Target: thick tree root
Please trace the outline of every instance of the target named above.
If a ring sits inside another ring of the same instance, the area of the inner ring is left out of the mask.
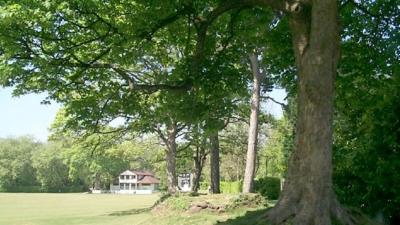
[[[284,225],[288,224],[297,225],[331,225],[333,221],[342,225],[354,225],[358,224],[356,217],[352,215],[349,211],[342,207],[335,197],[331,202],[330,207],[316,204],[306,204],[311,202],[309,201],[297,201],[291,202],[287,201],[282,204],[282,200],[273,208],[266,212],[266,218],[269,225]]]

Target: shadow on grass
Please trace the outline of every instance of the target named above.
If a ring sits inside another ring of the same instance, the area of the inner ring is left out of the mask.
[[[246,212],[246,214],[242,216],[239,216],[235,218],[229,219],[225,221],[215,223],[218,225],[261,225],[261,224],[265,225],[266,221],[265,216],[267,209],[258,209],[260,210],[250,211]]]
[[[132,209],[128,210],[120,211],[113,212],[109,214],[106,215],[110,216],[126,216],[140,214],[145,212],[149,212],[152,208],[150,207],[148,208]]]
[[[120,211],[113,212],[109,214],[106,215],[110,216],[125,216],[134,215],[142,213],[151,211],[154,208],[158,205],[160,204],[170,197],[171,197],[171,195],[167,193],[168,194],[163,194],[152,206],[147,208],[133,209],[128,210]]]

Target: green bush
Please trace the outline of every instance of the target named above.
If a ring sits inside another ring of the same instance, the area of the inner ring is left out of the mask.
[[[207,182],[200,182],[200,190],[204,190],[208,191],[208,188],[210,184]]]
[[[190,204],[188,197],[180,196],[176,195],[178,196],[169,197],[166,201],[166,202],[170,209],[181,211],[187,210],[189,208]]]
[[[16,187],[9,187],[3,190],[4,192],[8,192],[25,193],[34,193],[43,192],[41,186],[18,186]]]
[[[222,181],[221,183],[220,181],[220,187],[221,193],[241,193],[242,191],[242,183],[241,181],[227,182]]]
[[[249,207],[253,208],[255,207],[266,206],[267,204],[267,202],[265,198],[259,194],[250,193],[248,194],[241,194],[237,196],[233,199],[231,204],[229,204],[227,208],[229,209],[233,209],[245,206],[246,208]]]
[[[255,180],[255,191],[259,193],[268,199],[275,200],[279,198],[280,192],[281,191],[280,188],[281,185],[280,178],[274,177],[265,177],[257,180]]]

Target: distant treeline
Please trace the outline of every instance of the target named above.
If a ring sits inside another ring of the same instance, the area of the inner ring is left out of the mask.
[[[121,171],[131,167],[154,169],[149,167],[151,160],[135,160],[132,158],[145,148],[146,144],[142,144],[140,149],[135,143],[121,143],[106,148],[102,147],[96,149],[94,144],[90,145],[80,143],[78,144],[57,141],[44,143],[38,142],[30,137],[21,137],[17,138],[0,138],[0,191],[7,192],[79,192],[86,191],[97,184],[97,188],[106,188]],[[153,158],[158,158],[155,153]],[[135,150],[137,154],[132,154]]]

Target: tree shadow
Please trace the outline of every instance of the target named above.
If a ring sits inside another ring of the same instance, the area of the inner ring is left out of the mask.
[[[160,204],[170,197],[172,196],[169,194],[163,194],[151,207],[145,208],[134,209],[119,211],[117,211],[107,214],[107,216],[123,216],[134,215],[142,213],[151,211],[154,208],[158,205]]]
[[[218,225],[262,225],[260,224],[264,225],[266,224],[266,220],[265,216],[266,212],[268,209],[258,209],[260,210],[248,211],[247,211],[245,215],[236,217],[236,218],[229,219],[225,221],[215,223]]]
[[[126,216],[140,214],[145,212],[149,212],[152,208],[151,207],[147,208],[133,209],[121,211],[116,211],[109,214],[106,215],[108,216]]]

